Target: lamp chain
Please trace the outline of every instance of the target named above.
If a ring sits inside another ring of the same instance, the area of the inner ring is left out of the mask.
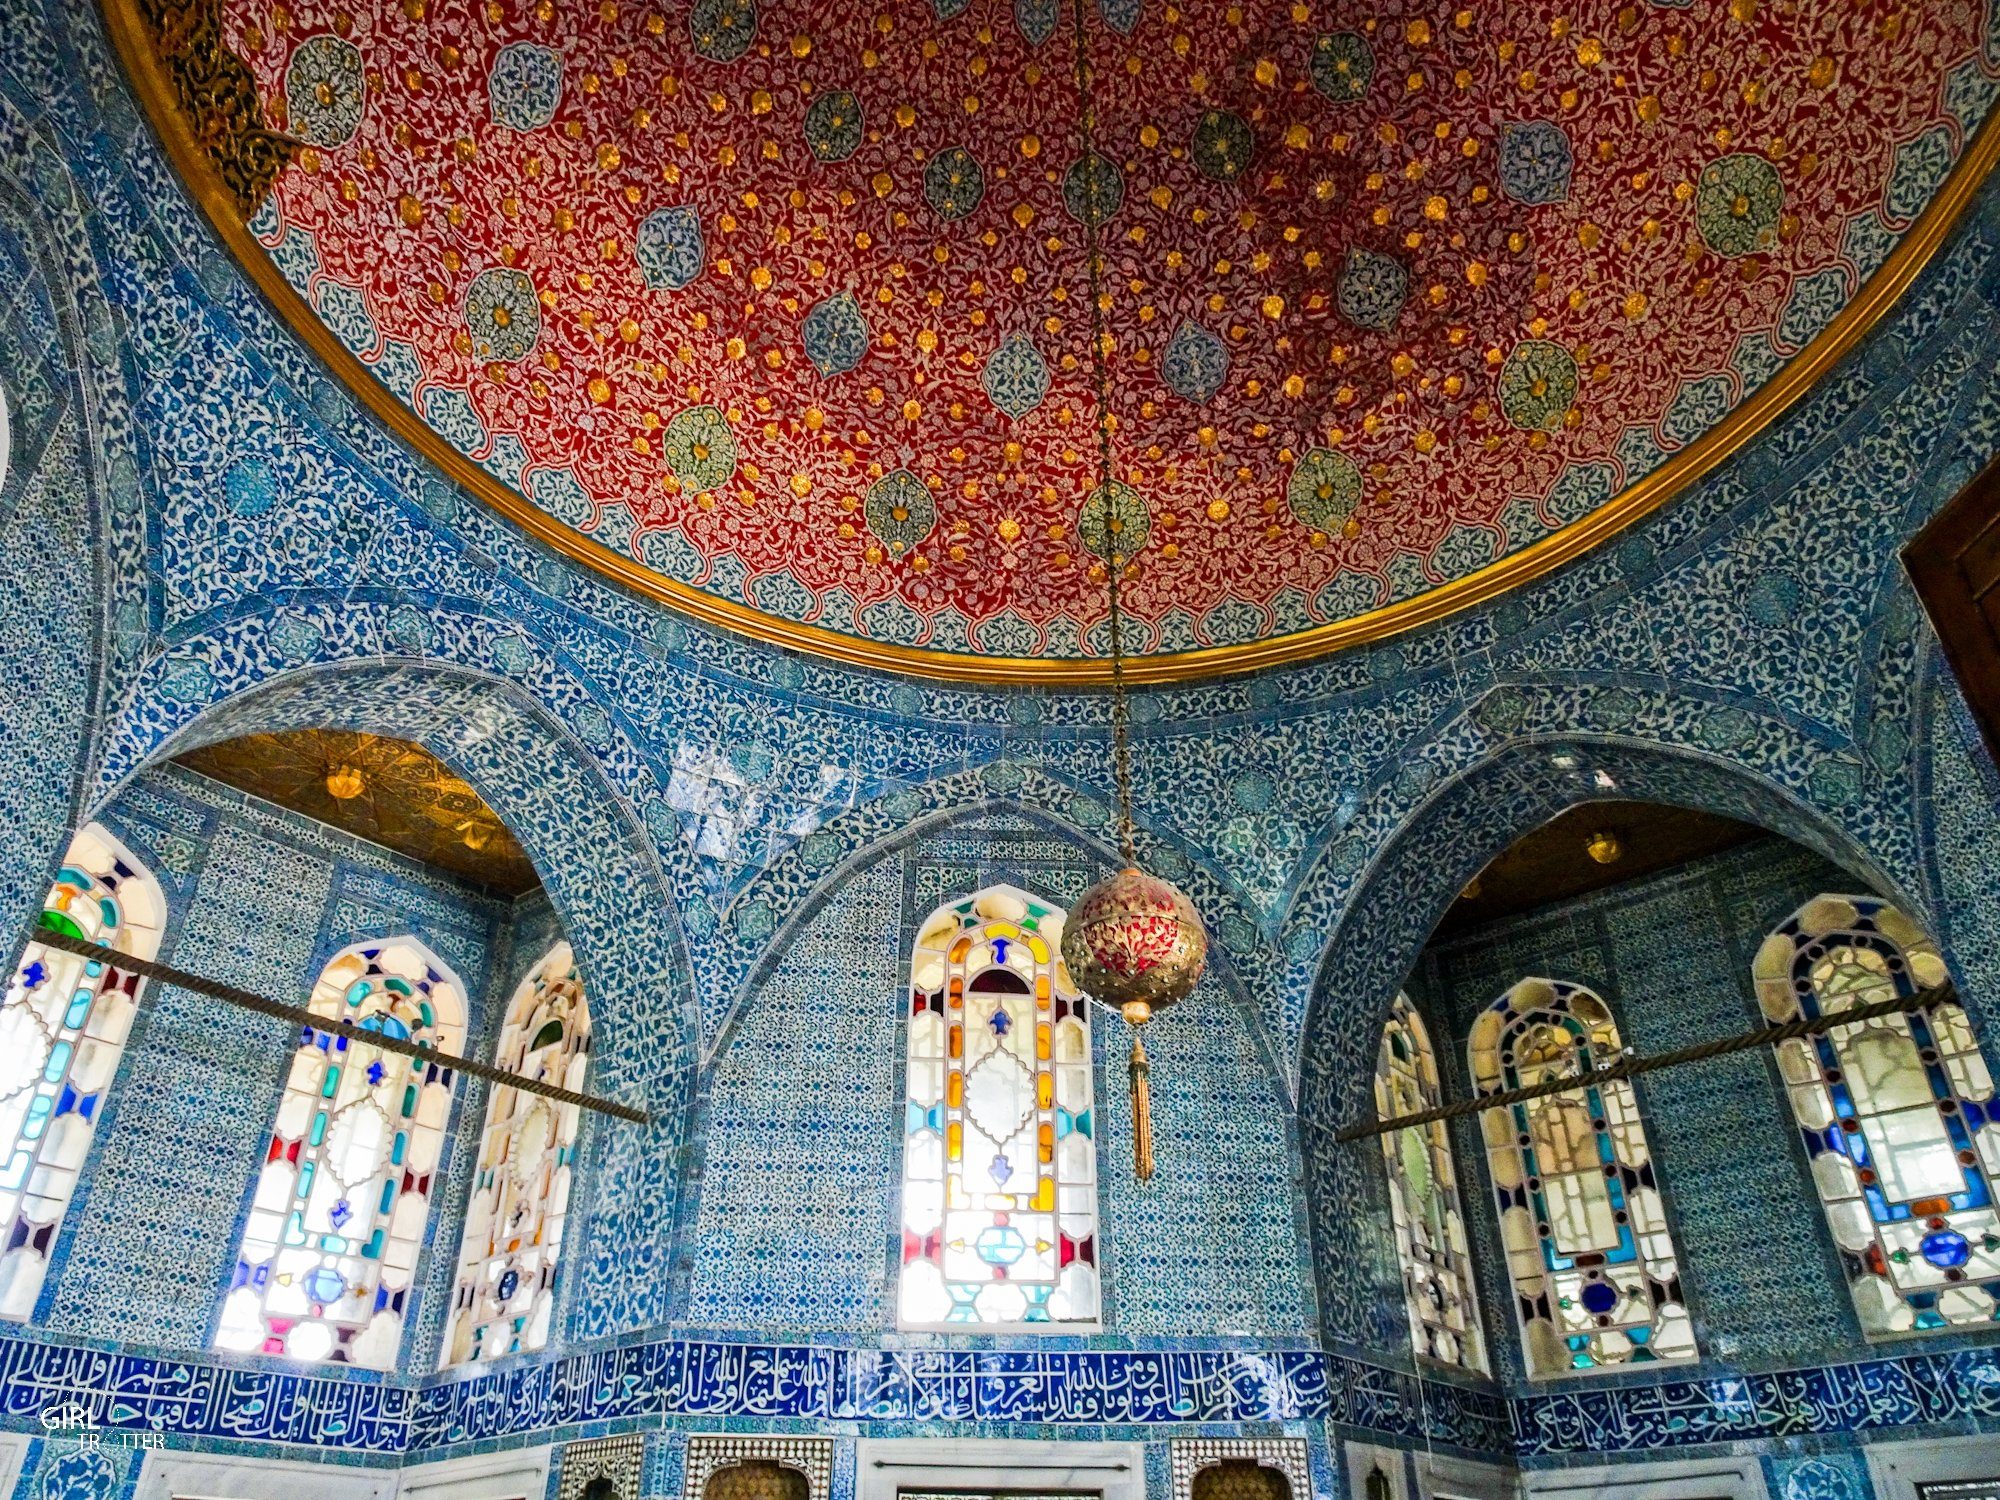
[[[1112,681],[1113,764],[1120,843],[1127,865],[1137,866],[1136,833],[1133,817],[1129,709],[1124,667],[1121,585],[1125,557],[1120,548],[1119,520],[1113,496],[1114,470],[1112,451],[1110,397],[1099,220],[1098,184],[1094,143],[1094,117],[1083,0],[1072,0],[1071,13],[1084,183],[1084,229],[1090,312],[1091,362],[1096,403],[1099,456],[1099,495],[1102,501],[1108,587],[1108,624]]]

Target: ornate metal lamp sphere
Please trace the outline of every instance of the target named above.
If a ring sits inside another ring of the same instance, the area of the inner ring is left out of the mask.
[[[1188,996],[1204,971],[1209,942],[1202,920],[1186,895],[1170,882],[1129,867],[1089,888],[1071,909],[1061,943],[1062,956],[1073,981],[1094,1000],[1118,1006],[1126,1022],[1136,1026],[1145,1023],[1156,1012]]]

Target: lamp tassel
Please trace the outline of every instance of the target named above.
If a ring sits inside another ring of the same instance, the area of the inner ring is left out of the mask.
[[[1135,1030],[1130,1061],[1130,1077],[1133,1111],[1133,1133],[1136,1177],[1141,1181],[1151,1180],[1155,1169],[1150,1103],[1149,1061],[1140,1036]]]

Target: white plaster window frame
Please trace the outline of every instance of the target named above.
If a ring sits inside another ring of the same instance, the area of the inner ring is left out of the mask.
[[[1521,1477],[1518,1471],[1508,1466],[1478,1462],[1426,1452],[1418,1452],[1413,1456],[1418,1500],[1514,1500],[1521,1492]]]
[[[1869,1444],[1862,1451],[1877,1500],[1917,1500],[1920,1485],[1985,1480],[2000,1482],[2000,1433],[1970,1436]]]
[[[1293,1500],[1313,1500],[1307,1445],[1302,1438],[1277,1438],[1269,1439],[1175,1439],[1170,1443],[1171,1500],[1192,1500],[1193,1483],[1201,1471],[1228,1461],[1253,1461],[1260,1466],[1275,1469],[1287,1479]]]
[[[463,1458],[448,1458],[404,1468],[396,1491],[398,1500],[484,1500],[543,1500],[549,1489],[549,1444],[534,1448],[515,1448],[503,1453],[476,1453]]]
[[[1531,1500],[1660,1500],[1770,1500],[1760,1459],[1753,1457],[1657,1461],[1588,1467],[1526,1471],[1521,1492]]]
[[[26,1458],[33,1439],[28,1433],[0,1433],[0,1495],[12,1495],[25,1466]]]
[[[1380,1467],[1390,1481],[1391,1491],[1390,1500],[1413,1500],[1408,1465],[1408,1456],[1403,1450],[1351,1440],[1342,1445],[1347,1495],[1353,1500],[1366,1500],[1366,1479],[1375,1468]]]
[[[684,1500],[702,1500],[708,1483],[717,1471],[752,1461],[771,1462],[801,1474],[806,1479],[808,1500],[830,1500],[834,1442],[831,1438],[776,1435],[697,1434],[688,1437],[685,1451],[683,1489]]]
[[[391,1500],[398,1494],[400,1475],[397,1469],[336,1466],[320,1462],[216,1455],[157,1450],[144,1453],[133,1500]]]
[[[888,1439],[862,1439],[857,1442],[855,1500],[896,1500],[902,1489],[984,1492],[1023,1491],[1096,1493],[1104,1500],[1145,1500],[1144,1444],[1056,1441]]]
[[[1025,1320],[960,1322],[906,1319],[903,1314],[902,1283],[904,1264],[899,1250],[892,1258],[891,1293],[895,1301],[895,1327],[898,1332],[955,1335],[1017,1335],[1037,1338],[1103,1333],[1107,1289],[1105,1187],[1099,1141],[1092,1136],[1092,1237],[1096,1244],[1098,1288],[1096,1314],[1090,1318],[1030,1322]],[[904,1076],[904,1101],[908,1103],[911,1030],[909,1007],[917,951],[915,937],[939,914],[960,903],[1000,892],[1049,907],[1067,921],[1069,905],[1063,900],[1002,880],[959,895],[946,895],[906,940],[901,958],[903,1014],[898,1026]],[[1102,1004],[1078,990],[1078,997],[1090,1001],[1083,1020],[1088,1044],[1087,1074],[1091,1092],[1090,1112],[1101,1121],[1103,1101],[1098,1098],[1103,1048],[1097,1017]],[[903,1226],[904,1199],[908,1189],[908,1131],[901,1136],[893,1210],[897,1227]]]
[[[540,1448],[517,1448],[496,1454],[469,1454],[464,1458],[441,1458],[430,1464],[415,1464],[402,1470],[402,1482],[395,1487],[398,1500],[483,1500],[542,1500],[548,1493],[548,1468],[553,1450],[545,1441]]]

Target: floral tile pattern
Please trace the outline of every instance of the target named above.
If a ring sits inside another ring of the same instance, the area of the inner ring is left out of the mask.
[[[593,1086],[653,1111],[652,1127],[587,1129],[563,1328],[549,1354],[466,1382],[425,1382],[435,1329],[414,1328],[406,1376],[371,1383],[199,1357],[201,1319],[104,1204],[214,1159],[117,1145],[192,1117],[185,1099],[131,1069],[96,1167],[107,1188],[52,1288],[48,1322],[0,1340],[0,1420],[20,1428],[54,1391],[100,1396],[108,1420],[199,1445],[316,1443],[374,1461],[592,1424],[847,1424],[887,1433],[1242,1435],[1251,1423],[1296,1428],[1326,1475],[1329,1426],[1552,1463],[1587,1449],[1647,1453],[1726,1442],[1818,1456],[1905,1429],[1994,1430],[1991,1345],[1869,1351],[1812,1318],[1748,1329],[1796,1286],[1776,1272],[1735,1275],[1690,1244],[1712,1351],[1747,1367],[1508,1394],[1413,1376],[1375,1161],[1325,1140],[1362,1107],[1379,1018],[1465,876],[1529,823],[1607,788],[1748,817],[1838,863],[1933,926],[1988,1041],[2000,971],[2000,900],[1990,883],[2000,791],[1893,553],[2000,445],[2000,200],[1990,188],[1883,326],[1769,434],[1645,523],[1559,573],[1423,631],[1288,670],[1140,693],[1133,701],[1141,857],[1194,892],[1217,939],[1216,986],[1161,1032],[1183,1056],[1175,1131],[1209,1131],[1233,1153],[1140,1201],[1107,1176],[1107,1220],[1134,1276],[1111,1289],[1116,1347],[909,1347],[852,1305],[835,1335],[697,1265],[703,1214],[746,1154],[713,1128],[723,1078],[754,1100],[750,1060],[788,1036],[798,998],[834,960],[811,926],[848,895],[886,929],[905,920],[912,883],[1032,861],[1015,844],[1062,845],[1064,880],[1109,859],[1108,705],[1101,696],[985,691],[857,672],[695,627],[555,555],[431,472],[328,379],[214,244],[141,122],[92,8],[19,2],[0,31],[0,291],[12,442],[0,495],[0,563],[21,607],[0,611],[1,892],[26,911],[75,821],[103,814],[141,838],[217,966],[277,985],[309,956],[308,910],[359,925],[400,910],[467,945],[408,872],[325,873],[338,859],[285,855],[286,899],[223,901],[210,864],[287,842],[265,827],[222,836],[152,769],[176,749],[250,728],[336,719],[431,745],[511,821],[547,882],[549,909],[485,952],[496,975],[556,921],[574,939],[602,1028]],[[1343,612],[1428,585],[1433,573],[1581,515],[1720,411],[1710,385],[1677,393],[1640,441],[1498,501],[1504,520],[1327,575]],[[254,1035],[200,1039],[185,998],[161,994],[153,1024],[216,1077],[210,1148],[251,1149],[263,1110]],[[464,405],[485,463],[620,536],[584,479]],[[1860,272],[1877,266],[1950,154],[1914,135],[1895,166],[1894,223],[1847,224],[1838,243]],[[630,542],[726,592],[774,580],[737,547],[709,551],[631,510]],[[1318,98],[1387,87],[1416,43],[1380,28],[1362,68],[1357,31],[1301,77]],[[980,638],[1081,650],[1087,620],[958,612]],[[705,220],[698,258],[683,233],[644,297],[683,297],[718,276],[722,241]],[[1794,321],[1737,343],[1724,367],[1745,384],[1768,379],[1818,313],[1800,301]],[[1168,1221],[1232,1238],[1173,1286],[1150,1239]],[[1039,424],[1064,406],[1059,349],[1033,329],[1052,389],[1018,418],[971,390],[969,421]],[[847,630],[893,595],[855,576],[798,605]],[[234,1228],[220,1172],[191,1201],[218,1224],[188,1242],[199,1281]],[[1719,1245],[1742,1244],[1740,1222],[1708,1218],[1668,1159],[1678,1209]],[[292,273],[325,279],[323,250],[264,218]],[[566,61],[561,91],[524,92],[521,122],[586,97]],[[890,1245],[857,1228],[839,1249],[843,1266],[888,1265]],[[1228,383],[1271,376],[1220,325]],[[1549,370],[1526,363],[1523,444],[1549,392]],[[852,955],[859,989],[901,962],[895,945]],[[794,344],[789,377],[861,383],[878,357],[823,378]],[[952,545],[953,485],[914,550]],[[1124,167],[1123,215],[1154,212],[1144,171]],[[1692,1125],[1661,1141],[1671,1159],[1720,1149]],[[1194,522],[1151,495],[1152,546]],[[1209,616],[1187,608],[1156,623],[1197,644]],[[759,452],[761,424],[730,462],[791,479]],[[859,1102],[827,1137],[867,1152]],[[872,332],[911,308],[858,298]],[[685,464],[723,463],[688,423]],[[99,1293],[129,1299],[135,1327],[113,1327]],[[348,75],[326,48],[327,92],[341,108]],[[868,130],[900,128],[855,84]],[[417,368],[363,320],[391,369]],[[1565,204],[1590,189],[1577,153]],[[1165,17],[1141,6],[1135,46]]]
[[[1155,526],[1124,598],[1145,636],[1182,609],[1185,647],[1236,645],[1336,620],[1461,578],[1540,533],[1499,521],[1509,503],[1526,503],[1546,529],[1572,523],[1641,476],[1629,435],[1685,449],[1756,392],[1731,359],[1744,336],[1795,351],[1862,288],[1850,247],[1863,227],[1884,249],[1909,228],[1964,148],[2000,74],[1980,9],[1809,6],[1783,31],[1754,30],[1754,11],[1695,26],[1673,6],[1343,17],[1341,25],[1273,5],[1101,6],[1086,29],[1127,86],[1099,98],[1092,155],[1081,153],[1069,70],[1042,57],[1062,7],[1025,3],[999,27],[953,5],[882,31],[858,11],[781,22],[742,0],[708,0],[685,17],[627,5],[573,19],[553,8],[510,13],[222,0],[220,37],[246,65],[265,119],[303,142],[257,221],[261,242],[326,325],[457,448],[576,532],[621,505],[636,523],[612,543],[628,557],[736,604],[901,646],[1094,655],[1102,606],[1075,541],[1100,457],[1070,426],[1095,411],[1080,225],[1120,247],[1107,319],[1116,469]],[[888,549],[852,518],[870,483],[900,464],[933,493],[941,524],[913,546]],[[1367,505],[1268,513],[1331,444],[1367,486]],[[675,429],[695,411],[713,428],[697,462]],[[447,24],[450,60],[403,72]],[[1004,616],[1035,633],[1028,648],[981,627]],[[517,474],[533,474],[574,474],[558,498]]]

